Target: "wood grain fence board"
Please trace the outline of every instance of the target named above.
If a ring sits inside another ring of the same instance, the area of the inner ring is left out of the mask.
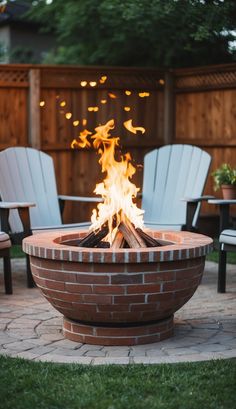
[[[10,146],[23,145],[27,144],[28,138],[27,115],[28,102],[27,91],[22,88],[14,88],[10,89],[0,87],[0,145],[1,149],[3,149]]]

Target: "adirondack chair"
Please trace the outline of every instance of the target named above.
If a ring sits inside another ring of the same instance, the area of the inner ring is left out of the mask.
[[[63,225],[61,210],[66,200],[85,202],[97,202],[101,199],[94,197],[86,197],[76,196],[58,195],[53,160],[51,156],[41,151],[32,148],[18,147],[13,147],[0,152],[0,196],[3,201],[27,202],[36,203],[35,207],[30,208],[30,224],[32,230],[49,229],[74,228],[83,227],[84,223]],[[18,215],[12,212],[13,214],[10,219],[10,223],[11,231],[15,233],[22,232],[22,224]]]
[[[11,243],[9,235],[4,232],[0,231],[0,257],[3,258],[3,266],[4,280],[5,290],[6,294],[12,294],[12,279],[11,270],[10,255],[10,251]]]
[[[39,232],[48,229],[67,229],[87,227],[90,223],[83,223],[63,224],[61,210],[63,210],[65,200],[85,202],[97,202],[101,200],[96,197],[89,197],[58,195],[53,161],[52,157],[38,150],[32,148],[18,147],[13,147],[0,152],[0,192],[1,200],[8,202],[25,202],[25,208],[20,209],[20,213],[16,210],[12,210],[8,221],[8,210],[1,209],[2,225],[2,230],[4,224],[4,231],[9,233],[13,244],[21,244],[22,239],[36,231]],[[33,283],[29,265],[29,261],[27,258],[27,274],[28,286],[32,287]],[[29,210],[30,217],[26,217]]]
[[[12,289],[12,277],[11,268],[10,253],[10,249],[12,244],[9,236],[5,231],[0,231],[0,257],[3,258],[3,270],[4,276],[5,294],[12,294],[13,290]],[[14,209],[19,211],[19,214],[27,208],[28,208],[28,204],[22,203],[12,203],[0,202],[0,218],[2,229],[8,230],[8,217],[10,212]]]
[[[195,230],[202,200],[203,201],[213,197],[211,196],[202,196],[209,169],[211,158],[209,154],[201,149],[192,145],[180,144],[173,144],[156,149],[146,154],[144,160],[144,169],[142,195],[142,208],[145,210],[144,217],[146,227],[173,230]]]

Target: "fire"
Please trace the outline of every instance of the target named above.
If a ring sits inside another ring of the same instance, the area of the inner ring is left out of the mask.
[[[107,222],[109,231],[107,239],[111,244],[120,222],[128,218],[131,223],[136,227],[143,228],[143,211],[137,207],[133,200],[136,197],[139,190],[130,180],[136,172],[135,168],[131,163],[131,157],[129,153],[123,154],[119,160],[115,159],[116,153],[116,149],[119,145],[120,137],[111,137],[110,131],[114,129],[114,120],[112,119],[105,124],[95,128],[96,133],[90,137],[93,142],[94,149],[97,149],[100,156],[99,163],[105,176],[104,180],[96,185],[94,192],[98,195],[102,196],[103,202],[99,203],[96,209],[93,210],[91,220],[92,224],[90,230],[95,231],[101,229]],[[83,136],[83,144],[87,147],[89,133]]]
[[[76,147],[84,148],[86,147],[90,147],[91,145],[87,138],[89,134],[90,136],[92,133],[86,129],[84,129],[84,130],[80,132],[79,141],[78,141],[75,139],[73,140],[71,144],[71,148],[74,149]]]
[[[141,127],[134,127],[132,124],[132,119],[125,121],[123,124],[126,129],[135,134],[138,132],[136,131],[141,131],[143,135],[144,131],[145,133],[145,128]]]

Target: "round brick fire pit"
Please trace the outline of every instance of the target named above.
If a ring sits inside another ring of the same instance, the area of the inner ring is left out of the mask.
[[[205,255],[212,250],[212,239],[203,235],[187,232],[148,231],[154,238],[164,240],[167,244],[159,247],[134,249],[130,248],[112,249],[90,248],[83,248],[75,245],[77,241],[86,235],[87,231],[60,232],[56,231],[38,234],[28,237],[23,241],[23,250],[30,255],[31,268],[35,282],[49,302],[64,315],[63,331],[66,338],[79,342],[104,345],[133,345],[150,343],[160,341],[173,335],[173,314],[191,298],[200,283],[205,263]]]

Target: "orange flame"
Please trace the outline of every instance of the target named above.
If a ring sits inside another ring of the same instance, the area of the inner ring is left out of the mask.
[[[144,131],[145,133],[145,128],[141,127],[134,127],[132,124],[132,119],[125,121],[123,124],[126,129],[135,134],[138,132],[136,131],[141,131],[143,135]]]
[[[123,217],[127,216],[130,221],[137,227],[143,228],[143,211],[137,207],[133,200],[136,197],[139,190],[130,180],[137,170],[134,167],[131,163],[131,157],[129,153],[122,156],[120,160],[115,160],[115,150],[119,143],[119,137],[111,137],[110,132],[115,127],[113,118],[104,125],[95,128],[96,133],[90,137],[93,139],[93,146],[97,149],[100,156],[99,162],[102,168],[102,172],[106,173],[104,180],[96,185],[94,192],[103,197],[103,202],[98,204],[97,209],[94,208],[91,219],[92,223],[91,230],[96,230],[101,228],[104,223],[108,222],[109,231],[108,239],[111,244],[118,226]]]
[[[86,129],[84,129],[84,130],[80,132],[79,141],[78,141],[75,139],[73,140],[71,144],[71,148],[74,149],[76,147],[84,148],[86,147],[90,147],[91,145],[92,144],[88,141],[87,137],[93,133],[91,132]]]

